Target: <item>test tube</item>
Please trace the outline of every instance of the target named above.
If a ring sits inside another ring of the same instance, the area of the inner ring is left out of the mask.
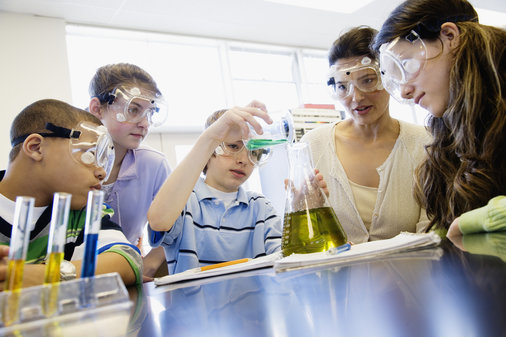
[[[66,234],[72,194],[58,192],[54,194],[52,213],[49,236],[48,242],[47,255],[44,283],[48,284],[58,282],[60,281],[60,268],[61,262],[64,256],[64,248],[66,241]]]
[[[32,216],[35,199],[33,197],[23,196],[18,196],[16,199],[15,210],[9,249],[8,264],[4,290],[18,290],[22,288],[23,272],[25,263],[32,223]]]
[[[104,191],[94,190],[89,192],[88,193],[88,197],[86,213],[85,228],[85,244],[84,255],[82,263],[81,277],[94,277],[96,266],[98,234],[101,227],[102,210],[102,206],[104,198]]]

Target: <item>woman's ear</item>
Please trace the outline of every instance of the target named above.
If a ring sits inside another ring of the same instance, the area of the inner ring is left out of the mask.
[[[443,24],[442,24],[440,32],[440,37],[444,44],[445,44],[451,49],[452,49],[456,48],[459,44],[460,31],[459,31],[458,27],[455,23],[451,22],[447,22]]]
[[[35,161],[38,161],[42,160],[43,156],[42,145],[43,140],[43,136],[33,133],[35,134],[30,134],[25,140],[22,145],[22,150],[25,154],[25,155],[29,157]]]
[[[101,105],[100,100],[96,97],[95,97],[91,99],[89,105],[89,112],[99,119],[102,120],[102,116]]]

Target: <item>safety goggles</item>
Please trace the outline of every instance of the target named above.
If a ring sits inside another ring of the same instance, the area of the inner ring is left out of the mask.
[[[412,30],[405,38],[398,37],[393,40],[380,46],[380,69],[382,82],[386,90],[398,101],[404,103],[412,103],[412,99],[406,99],[402,97],[402,86],[416,78],[424,68],[427,58],[427,50],[423,41],[416,32]]]
[[[102,103],[108,103],[108,110],[112,112],[115,119],[119,122],[136,124],[146,118],[150,126],[158,126],[163,124],[167,117],[167,107],[165,101],[162,96],[137,87],[130,87],[120,86],[107,93],[97,96]]]
[[[243,140],[241,140],[234,142],[224,142],[217,147],[215,151],[216,155],[230,156],[239,155],[245,148],[248,153],[248,157],[252,164],[256,166],[260,166],[266,163],[271,154],[271,148],[261,148],[253,150],[248,150]]]
[[[106,127],[88,122],[81,122],[73,129],[57,126],[51,123],[46,123],[45,127],[51,133],[36,133],[44,137],[66,138],[70,139],[70,152],[73,159],[79,163],[89,167],[99,167],[104,169],[106,173],[105,181],[106,181],[112,169],[114,162],[115,154],[113,142],[107,131]],[[29,135],[29,134],[16,137],[11,143],[13,147],[23,142]]]
[[[381,82],[378,63],[375,61],[373,62],[370,58],[366,56],[358,63],[350,67],[342,68],[338,68],[336,64],[330,67],[327,84],[329,86],[332,96],[337,99],[344,99],[352,94],[352,93],[356,88],[363,92],[372,92],[383,89]]]

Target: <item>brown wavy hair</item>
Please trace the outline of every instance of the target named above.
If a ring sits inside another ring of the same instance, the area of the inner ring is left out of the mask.
[[[413,8],[413,4],[421,3],[425,5],[437,2],[442,6],[459,5],[467,12],[446,12],[438,8],[432,8],[432,24],[424,24],[424,21],[408,22],[405,11],[401,16],[405,26],[410,25],[409,29],[399,29],[400,22],[391,15],[380,31],[374,45],[376,51],[382,43],[391,41],[396,36],[394,28],[397,24],[397,36],[402,36],[413,29],[423,38],[434,39],[435,28],[439,30],[442,23],[452,21],[458,26],[460,33],[458,47],[454,50],[453,63],[450,73],[449,102],[446,110],[441,118],[431,116],[428,120],[428,127],[433,137],[433,142],[425,147],[428,157],[416,170],[415,195],[418,201],[426,210],[431,222],[430,228],[448,228],[454,219],[465,212],[485,205],[492,197],[506,193],[506,61],[505,57],[506,39],[506,31],[494,27],[482,25],[472,18],[472,12],[467,1],[457,0],[440,1],[432,0],[417,0],[404,2],[395,10],[400,14],[403,4],[409,4]],[[451,13],[459,14],[451,17]]]

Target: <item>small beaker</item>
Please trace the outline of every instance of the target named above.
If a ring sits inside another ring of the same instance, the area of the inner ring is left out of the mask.
[[[271,147],[275,145],[289,143],[293,142],[295,133],[293,119],[290,111],[276,111],[268,114],[274,122],[272,124],[268,124],[260,118],[255,117],[262,127],[263,134],[257,134],[253,127],[250,124],[250,134],[249,139],[245,140],[245,143],[248,150],[253,150]]]
[[[294,253],[302,254],[307,253],[322,252],[341,245],[347,242],[347,237],[334,211],[316,180],[308,143],[295,143],[288,147],[288,153],[290,169],[286,192],[286,199],[282,239],[282,250],[284,257]]]

